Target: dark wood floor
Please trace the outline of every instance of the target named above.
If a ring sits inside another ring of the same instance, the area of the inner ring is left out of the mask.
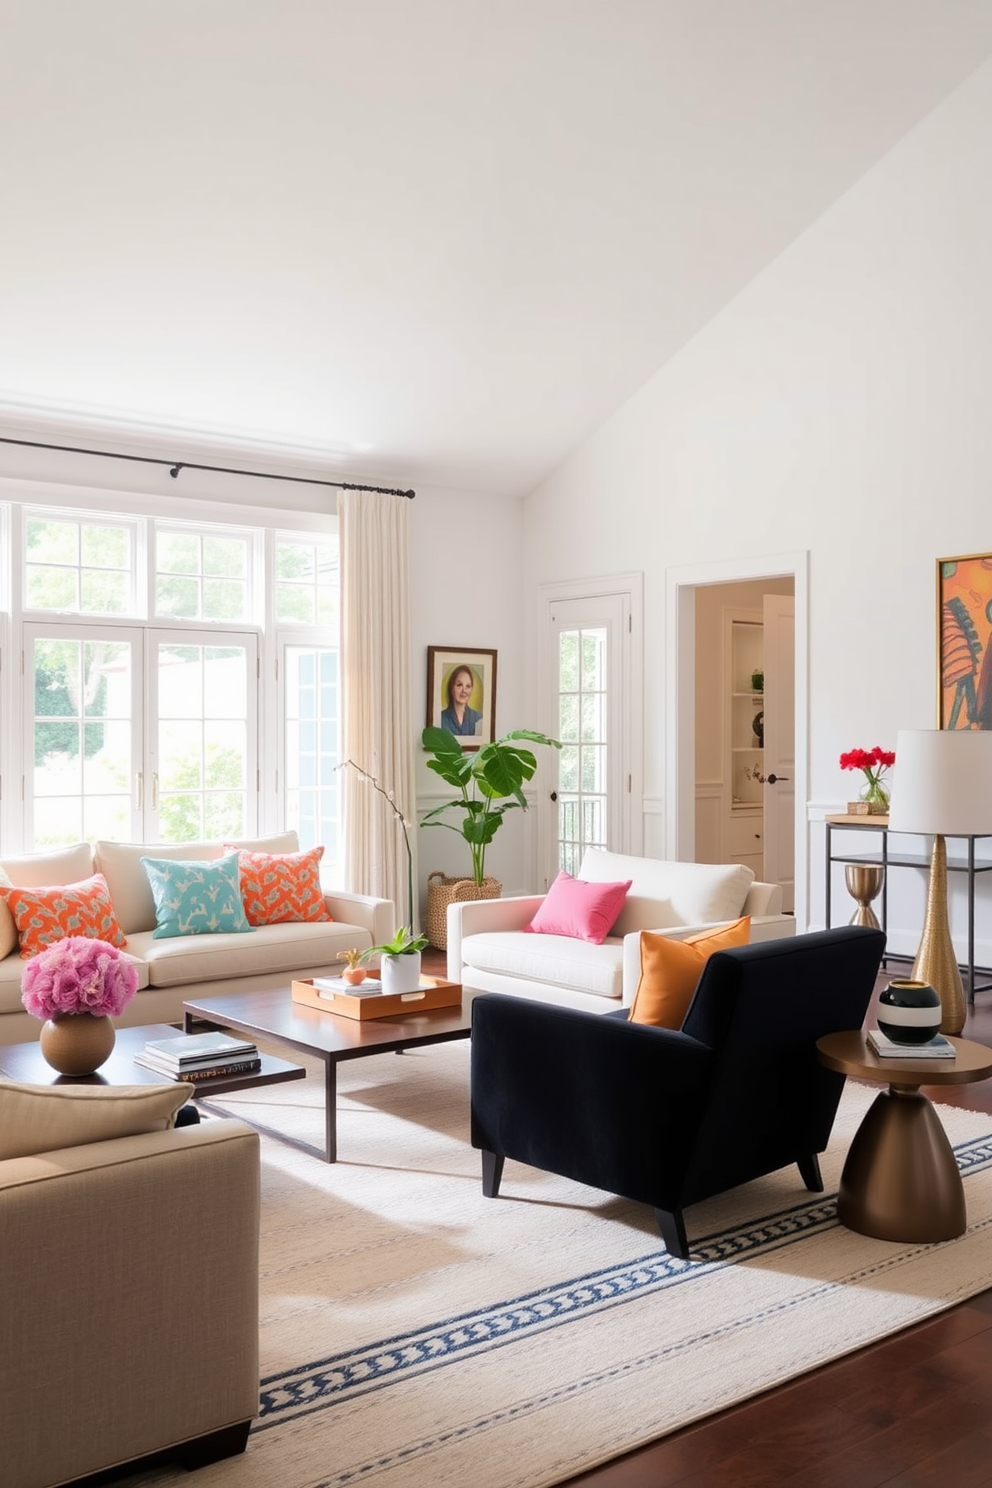
[[[594,1488],[852,1488],[978,1488],[992,1484],[992,1288],[937,1317],[667,1437],[569,1481]],[[992,1082],[930,1091],[932,1099],[992,1112]],[[992,1047],[992,992],[978,995],[963,1035]]]

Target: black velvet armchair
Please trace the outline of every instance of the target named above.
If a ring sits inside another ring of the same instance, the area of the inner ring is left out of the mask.
[[[863,1026],[885,944],[884,933],[863,927],[849,926],[715,953],[707,962],[680,1031],[629,1023],[626,1010],[603,1016],[496,994],[479,995],[472,1006],[471,1143],[482,1151],[483,1191],[496,1197],[506,1157],[654,1207],[666,1248],[678,1257],[688,1257],[684,1207],[795,1162],[808,1189],[822,1190],[818,1155],[827,1145],[845,1078],[819,1064],[814,1043],[824,1034]]]

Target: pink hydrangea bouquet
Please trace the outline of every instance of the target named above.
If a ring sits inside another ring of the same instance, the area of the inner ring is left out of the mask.
[[[117,1017],[136,994],[139,977],[134,964],[112,944],[88,937],[80,936],[61,939],[37,954],[26,963],[22,976],[22,1003],[29,1013],[43,1020],[52,1019],[60,1015],[88,1013],[95,1016]]]

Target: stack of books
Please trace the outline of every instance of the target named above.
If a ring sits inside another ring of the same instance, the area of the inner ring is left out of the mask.
[[[206,1032],[159,1040],[147,1041],[143,1051],[135,1055],[136,1063],[177,1080],[193,1081],[251,1072],[262,1068],[257,1045],[248,1040],[217,1032]]]
[[[904,1059],[954,1059],[956,1050],[945,1036],[938,1034],[926,1042],[913,1044],[896,1042],[875,1028],[867,1033],[867,1043],[879,1058],[898,1057]]]
[[[341,996],[366,997],[382,995],[382,981],[377,978],[367,977],[358,985],[345,982],[341,977],[314,977],[311,982],[321,996]]]

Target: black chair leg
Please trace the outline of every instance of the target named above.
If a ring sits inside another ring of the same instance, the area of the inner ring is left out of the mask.
[[[824,1188],[817,1153],[812,1153],[796,1161],[802,1178],[807,1189],[812,1192],[822,1192]]]
[[[682,1210],[670,1212],[655,1208],[655,1213],[657,1222],[666,1247],[670,1254],[681,1259],[689,1259],[689,1249]]]
[[[224,1427],[177,1446],[172,1453],[175,1460],[188,1471],[193,1471],[228,1457],[244,1452],[248,1439],[251,1421],[246,1421],[232,1426]]]
[[[482,1172],[483,1194],[487,1197],[494,1197],[498,1196],[505,1158],[490,1151],[482,1149]]]

